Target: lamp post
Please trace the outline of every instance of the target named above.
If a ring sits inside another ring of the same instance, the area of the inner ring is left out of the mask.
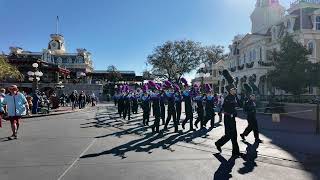
[[[58,95],[60,96],[62,94],[62,90],[64,87],[63,83],[62,82],[61,80],[60,82],[58,82],[55,86],[55,87],[58,91],[59,92]]]
[[[84,81],[84,77],[86,77],[86,73],[82,72],[79,74],[79,76],[80,80]]]
[[[40,79],[43,75],[44,74],[40,71],[38,69],[39,66],[38,63],[33,63],[32,66],[34,69],[34,71],[28,71],[29,81],[32,81],[33,82],[32,86],[33,92],[34,94],[37,89],[38,91],[38,83],[40,80]]]
[[[204,88],[204,78],[206,78],[210,77],[210,73],[208,73],[206,67],[205,69],[206,65],[203,63],[201,63],[199,67],[200,67],[199,74],[199,75],[201,78],[201,86],[203,90]]]

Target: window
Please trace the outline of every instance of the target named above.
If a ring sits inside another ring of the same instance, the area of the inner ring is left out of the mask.
[[[309,94],[313,94],[314,93],[313,88],[314,87],[308,86],[308,92]]]
[[[276,27],[273,27],[272,30],[272,39],[275,40],[277,35],[276,34]]]
[[[65,57],[62,61],[62,63],[66,64],[67,62],[68,64],[68,61]]]
[[[246,54],[244,54],[244,65],[246,62]]]
[[[60,56],[57,60],[57,63],[60,64],[62,63],[62,58]]]
[[[315,42],[314,41],[310,41],[309,43],[308,41],[308,49],[313,57],[315,57]]]
[[[259,60],[262,60],[262,47],[259,47]]]
[[[291,29],[291,23],[289,19],[287,22],[287,28],[290,29]]]
[[[315,21],[316,25],[316,30],[320,30],[320,16],[316,16],[316,23]]]
[[[249,61],[252,61],[253,57],[253,54],[251,50],[249,56]]]
[[[253,55],[253,60],[256,60],[256,50],[253,50],[252,57]]]
[[[72,63],[72,58],[70,56],[67,61],[67,63]]]

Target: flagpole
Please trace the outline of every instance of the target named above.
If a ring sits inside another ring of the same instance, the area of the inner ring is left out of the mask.
[[[56,22],[56,34],[58,34],[58,29],[59,17],[57,15]]]

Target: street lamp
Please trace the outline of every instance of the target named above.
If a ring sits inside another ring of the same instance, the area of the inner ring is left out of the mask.
[[[82,78],[86,77],[86,73],[82,72],[79,74],[79,77],[82,81]]]
[[[43,75],[44,74],[40,71],[38,69],[39,66],[38,63],[33,63],[32,66],[34,69],[34,71],[28,71],[27,73],[29,77],[28,79],[33,82],[32,87],[34,93],[37,89],[38,91],[38,83],[40,80],[40,79]]]
[[[207,68],[206,70],[206,65],[205,63],[201,63],[199,67],[200,68],[199,71],[199,75],[201,78],[201,86],[203,90],[204,88],[204,78],[206,78],[210,77],[210,72],[209,74]]]

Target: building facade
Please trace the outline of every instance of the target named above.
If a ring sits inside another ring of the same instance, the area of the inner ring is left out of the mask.
[[[52,92],[56,90],[56,85],[60,83],[64,85],[65,91],[82,90],[89,92],[102,93],[102,85],[96,85],[88,86],[92,81],[92,76],[87,76],[93,72],[93,65],[90,52],[83,48],[79,48],[76,53],[69,53],[66,51],[65,42],[63,35],[57,33],[55,34],[51,34],[47,49],[44,49],[40,52],[35,52],[27,51],[20,47],[10,47],[10,53],[6,57],[9,63],[17,67],[24,77],[23,82],[14,82],[21,88],[28,92],[31,91],[32,83],[28,79],[27,71],[33,71],[32,64],[36,62],[39,64],[38,70],[44,73],[43,75],[38,83],[39,85],[39,89],[44,91],[49,90]],[[14,81],[8,82],[1,82],[0,85],[5,87]]]
[[[251,33],[244,35],[239,35],[235,36],[232,43],[229,47],[230,51],[228,58],[224,63],[224,67],[230,70],[232,76],[235,77],[235,82],[238,88],[238,93],[241,93],[243,83],[248,83],[253,86],[253,89],[262,95],[281,94],[285,94],[285,92],[272,87],[271,86],[268,80],[267,73],[274,68],[271,59],[271,53],[275,50],[280,50],[280,40],[287,34],[293,35],[295,39],[307,47],[312,52],[309,56],[309,60],[314,63],[320,62],[320,0],[299,0],[291,3],[290,8],[286,10],[279,2],[278,0],[256,0],[256,6],[251,16],[252,26]],[[220,93],[224,92],[224,88],[227,83],[221,76],[219,87]],[[309,91],[308,94],[313,95],[319,92],[318,88],[309,87]]]
[[[65,82],[68,78],[71,82],[73,80],[77,80],[81,78],[85,79],[85,81],[90,82],[90,79],[87,79],[86,74],[93,72],[93,66],[91,58],[91,53],[86,50],[82,48],[78,49],[76,53],[69,53],[66,51],[64,37],[60,34],[51,34],[50,37],[51,38],[48,44],[48,48],[41,51],[43,52],[34,52],[26,51],[19,47],[10,47],[10,53],[8,56],[8,60],[18,57],[21,62],[30,60],[31,59],[36,59],[50,65],[57,66],[61,68],[69,70],[70,72],[66,78],[60,76]]]

